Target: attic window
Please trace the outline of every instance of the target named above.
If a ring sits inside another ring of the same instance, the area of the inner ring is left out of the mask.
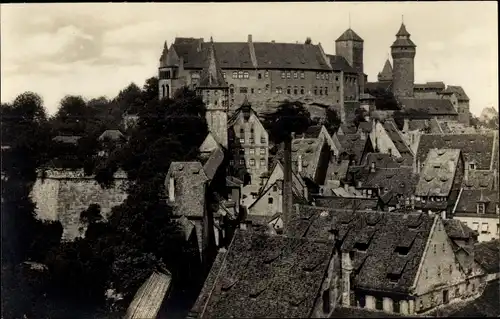
[[[355,249],[362,252],[366,252],[368,248],[368,243],[364,243],[356,242],[354,246],[354,250]]]
[[[410,247],[405,247],[397,246],[395,250],[395,252],[399,254],[400,255],[404,256],[408,255],[409,251],[410,251]]]
[[[469,163],[469,169],[471,170],[475,170],[476,168],[476,167],[475,163]]]
[[[485,212],[485,204],[483,203],[478,203],[477,206],[477,213],[480,214],[484,214]]]

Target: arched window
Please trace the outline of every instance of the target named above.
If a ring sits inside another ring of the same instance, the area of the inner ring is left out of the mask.
[[[249,78],[249,74],[246,70],[243,75],[243,78],[248,79]]]
[[[234,94],[234,86],[232,83],[229,87],[230,94]]]
[[[165,86],[165,94],[167,99],[171,98],[170,97],[170,88],[168,84],[166,85]]]
[[[238,73],[239,72],[235,71],[232,73],[232,76],[235,80],[238,76]]]
[[[320,86],[319,93],[321,95],[323,95],[323,91],[321,87]]]
[[[291,88],[289,85],[287,88],[287,94],[291,94]]]
[[[329,88],[325,87],[325,95],[328,95],[328,89]]]
[[[317,87],[314,87],[314,95],[317,95]]]
[[[243,71],[239,71],[238,74],[238,78],[241,79],[244,77],[244,72]]]
[[[165,95],[165,85],[161,85],[161,92],[160,90],[161,94],[161,98],[163,98]]]
[[[303,86],[302,86],[300,90],[300,94],[305,94],[305,90]]]

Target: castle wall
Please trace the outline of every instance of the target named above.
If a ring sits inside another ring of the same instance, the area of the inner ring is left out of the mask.
[[[47,170],[44,178],[40,173],[34,185],[30,196],[36,205],[36,218],[43,220],[50,220],[54,221],[59,220],[63,225],[63,240],[73,240],[83,234],[78,228],[85,226],[80,223],[80,213],[85,210],[92,204],[98,204],[101,208],[101,212],[104,218],[108,217],[112,208],[121,204],[127,197],[127,190],[128,180],[124,173],[116,173],[114,185],[107,189],[102,188],[95,180],[93,176],[84,176],[83,171],[57,170]]]

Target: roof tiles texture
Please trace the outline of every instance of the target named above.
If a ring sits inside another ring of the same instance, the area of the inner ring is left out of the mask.
[[[405,110],[409,110],[422,111],[427,112],[430,116],[443,115],[458,115],[450,100],[437,98],[433,99],[429,98],[404,98],[399,100]]]
[[[499,196],[498,191],[494,190],[466,190],[464,189],[461,193],[460,197],[458,201],[455,213],[471,213],[475,214],[477,211],[477,204],[481,202],[485,203],[485,214],[487,215],[499,217],[496,213],[496,206],[499,205]]]
[[[488,170],[469,170],[467,179],[464,178],[462,185],[463,188],[468,189],[485,189],[489,190],[494,189],[494,182],[495,176],[494,171]]]
[[[477,170],[489,170],[491,165],[493,142],[494,144],[494,136],[491,134],[423,134],[420,139],[417,152],[417,159],[422,163],[424,162],[430,149],[436,148],[441,149],[461,149],[465,162],[475,162]]]
[[[459,149],[431,149],[428,154],[427,158],[421,171],[420,177],[415,191],[415,195],[420,196],[448,196],[450,193],[453,185],[454,179],[461,154]]]
[[[496,239],[491,241],[478,243],[474,247],[474,257],[477,262],[489,273],[496,273],[500,272],[500,240]]]
[[[341,145],[341,153],[345,152],[349,155],[354,155],[357,162],[361,160],[367,141],[367,139],[363,139],[357,134],[348,134],[344,135],[336,135]]]
[[[411,213],[407,214],[386,212],[364,211],[339,211],[316,206],[299,206],[302,227],[296,228],[303,233],[296,233],[308,238],[328,239],[334,229],[338,232],[339,238],[342,242],[341,250],[348,252],[353,252],[354,286],[361,288],[397,292],[408,292],[413,284],[435,217],[422,213]],[[404,250],[406,254],[397,252],[397,248]],[[394,275],[394,279],[389,279],[390,274]]]
[[[179,216],[193,216],[202,217],[205,206],[205,183],[209,180],[200,162],[172,162],[166,177],[165,186],[168,191],[169,189],[170,177],[173,177],[175,181],[175,200],[172,205],[174,215]]]
[[[324,242],[301,238],[294,238],[279,236],[269,236],[253,232],[238,231],[224,256],[212,268],[202,291],[195,306],[201,318],[302,318],[309,317],[327,270],[333,250],[333,242]]]
[[[171,275],[169,274],[154,272],[139,289],[130,305],[124,318],[127,319],[156,319],[169,289],[171,281]]]

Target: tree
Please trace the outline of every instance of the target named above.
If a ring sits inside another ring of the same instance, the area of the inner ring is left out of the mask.
[[[304,107],[302,103],[297,101],[295,102],[286,101],[277,107],[275,112],[269,114],[264,117],[265,126],[269,127],[270,137],[276,144],[284,143],[284,187],[283,206],[285,229],[286,230],[287,223],[291,213],[292,195],[291,186],[292,188],[292,170],[291,166],[292,138],[292,133],[301,134],[307,130],[311,123],[309,111]]]
[[[158,93],[159,86],[159,82],[158,77],[152,77],[146,80],[142,90],[143,95],[142,99],[147,103],[148,102],[159,98]]]
[[[355,116],[353,122],[353,123],[356,128],[358,127],[360,123],[365,122],[366,122],[366,117],[368,114],[368,112],[362,107],[360,107],[355,110]]]
[[[68,95],[61,99],[59,108],[52,121],[52,126],[54,131],[53,135],[71,135],[82,136],[96,131],[100,129],[101,123],[98,117],[97,111],[95,108],[89,107],[83,97]]]
[[[335,109],[331,107],[330,107],[326,109],[326,117],[325,126],[327,130],[330,134],[336,133],[338,129],[342,123],[340,117]]]

